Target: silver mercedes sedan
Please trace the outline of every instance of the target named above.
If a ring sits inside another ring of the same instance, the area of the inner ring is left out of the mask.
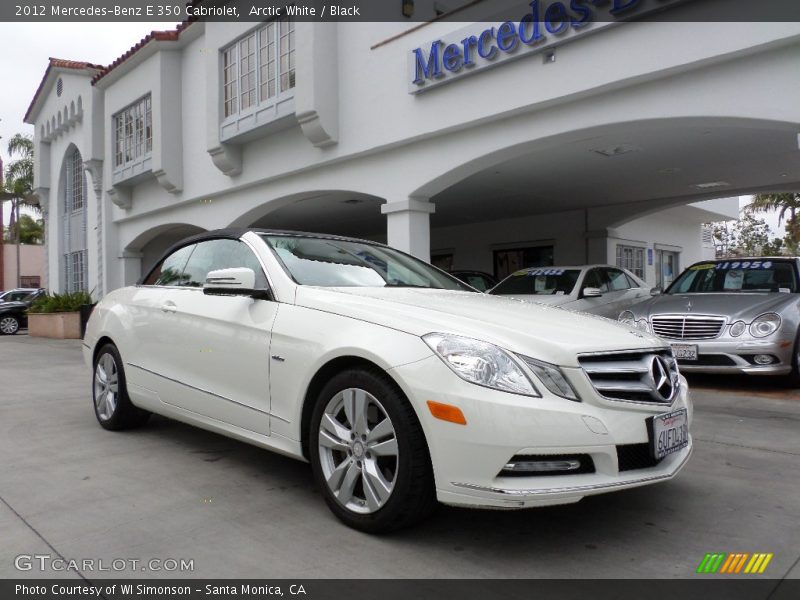
[[[742,373],[754,375],[789,375],[793,383],[800,384],[798,365],[798,333],[800,326],[800,285],[798,281],[798,257],[766,258],[761,257],[703,261],[688,267],[665,292],[621,312],[617,320],[656,334],[670,343],[682,371],[713,373]]]

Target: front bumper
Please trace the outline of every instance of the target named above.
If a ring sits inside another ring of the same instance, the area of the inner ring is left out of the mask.
[[[426,435],[435,476],[438,500],[447,504],[497,508],[518,508],[574,503],[586,496],[664,481],[674,477],[688,461],[692,451],[691,437],[689,446],[643,468],[620,469],[620,447],[641,448],[648,443],[647,418],[686,407],[691,428],[692,411],[685,379],[671,404],[624,402],[605,399],[599,396],[582,369],[562,369],[584,402],[574,402],[551,395],[541,386],[542,398],[527,397],[484,388],[462,381],[436,356],[390,370],[415,407]],[[507,462],[519,455],[552,456],[579,455],[591,457],[594,473],[510,476],[500,473]],[[432,418],[426,403],[427,399],[458,406],[466,417],[467,425],[459,425]]]
[[[744,339],[731,338],[708,340],[664,340],[669,343],[697,345],[698,361],[678,360],[682,372],[713,373],[735,373],[753,375],[784,375],[791,372],[794,352],[794,336],[787,334],[782,336],[780,332],[775,334],[768,340],[760,340],[749,337]],[[759,354],[774,356],[774,362],[767,365],[754,364],[752,357]]]

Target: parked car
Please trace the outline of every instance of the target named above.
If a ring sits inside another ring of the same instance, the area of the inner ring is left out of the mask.
[[[498,283],[496,279],[491,275],[482,271],[466,270],[461,270],[457,271],[452,271],[451,275],[481,292],[486,292]]]
[[[649,297],[649,287],[639,278],[628,270],[610,265],[596,264],[598,265],[539,267],[519,270],[504,279],[495,287],[488,292],[493,295],[502,295],[529,301],[612,318],[616,318],[622,309]]]
[[[32,289],[18,288],[4,293],[6,299],[0,302],[0,335],[12,335],[17,333],[21,329],[27,328],[27,311],[35,299],[45,293],[44,289]]]
[[[115,290],[101,299],[90,318],[83,344],[85,359],[93,371],[92,392],[94,413],[101,426],[112,431],[143,424],[151,411],[309,462],[326,503],[343,523],[373,533],[412,524],[432,511],[436,502],[507,509],[577,502],[581,497],[672,479],[692,453],[689,429],[692,413],[686,385],[667,344],[653,336],[615,322],[478,293],[451,276],[415,258],[380,244],[341,237],[275,231],[230,229],[199,234],[173,246],[137,285]]]
[[[665,292],[622,312],[619,321],[657,335],[670,343],[682,370],[710,373],[741,373],[753,375],[791,375],[795,383],[800,383],[798,372],[798,332],[800,328],[800,286],[798,282],[798,258],[742,258],[704,261],[693,264],[681,273]]]
[[[33,294],[39,295],[45,291],[41,288],[15,288],[0,293],[0,303],[18,301],[22,300]]]

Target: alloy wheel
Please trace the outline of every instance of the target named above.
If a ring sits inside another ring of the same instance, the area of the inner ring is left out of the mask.
[[[3,334],[10,335],[14,334],[18,331],[19,327],[19,323],[17,319],[9,316],[10,317],[3,317],[0,321],[0,330]]]
[[[374,513],[382,508],[389,499],[395,486],[399,457],[396,433],[390,417],[376,397],[363,389],[349,388],[336,394],[327,404],[319,426],[319,456],[323,475],[328,487],[339,503],[349,510],[362,514]]]
[[[118,370],[116,362],[113,356],[109,353],[104,353],[98,360],[95,368],[94,385],[94,397],[95,407],[99,418],[104,421],[108,420],[113,416],[117,406],[119,381],[118,380]]]

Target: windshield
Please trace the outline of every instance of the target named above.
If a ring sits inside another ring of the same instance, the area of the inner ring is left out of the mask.
[[[490,293],[500,295],[569,295],[573,290],[578,280],[580,273],[580,269],[566,269],[543,268],[527,271],[518,271],[508,277],[495,287]]]
[[[473,291],[470,287],[421,261],[392,249],[372,244],[341,240],[281,235],[262,235],[275,252],[286,270],[298,284],[327,287],[411,287]]]
[[[754,293],[775,292],[793,293],[797,291],[797,282],[793,265],[788,261],[725,261],[700,263],[686,269],[665,293],[669,294],[698,293],[721,293],[750,292]]]

